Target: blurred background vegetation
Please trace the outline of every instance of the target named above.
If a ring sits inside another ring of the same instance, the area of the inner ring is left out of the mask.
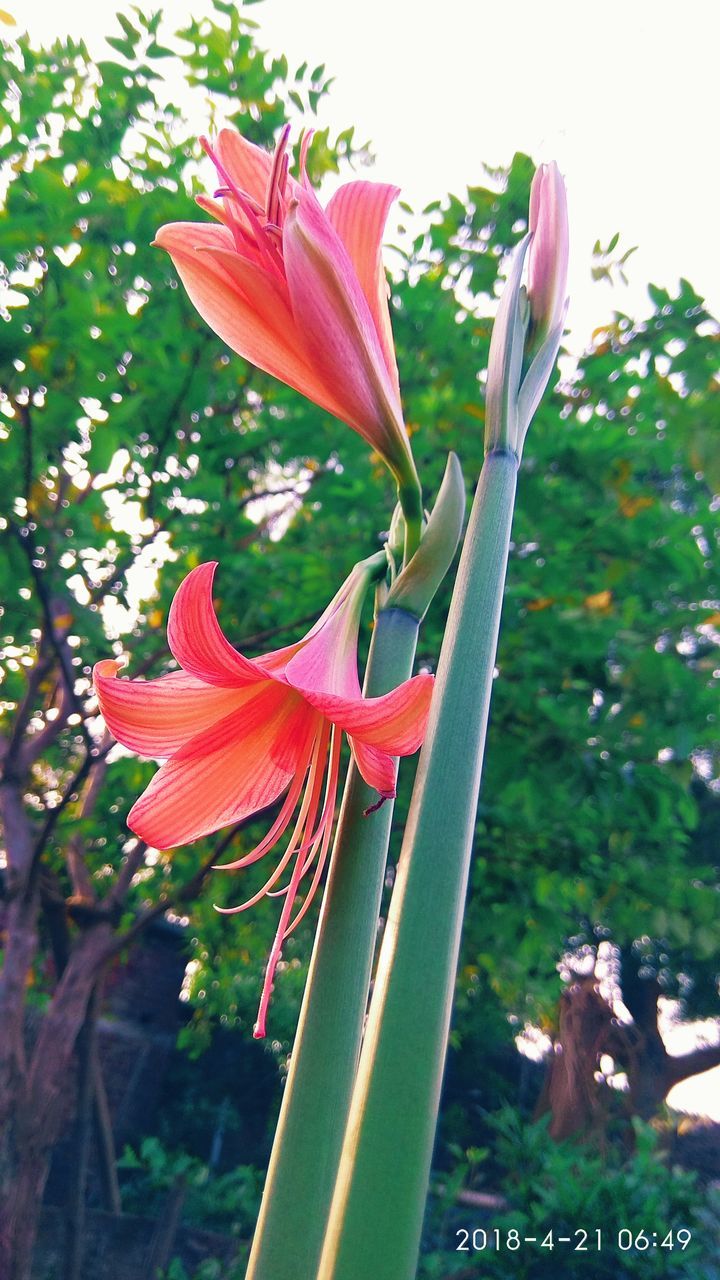
[[[285,946],[266,1045],[251,1040],[262,970],[277,921],[272,900],[227,919],[212,908],[246,898],[265,876],[210,874],[221,848],[238,856],[258,839],[263,821],[175,851],[150,851],[129,836],[124,817],[155,768],[112,744],[98,716],[89,675],[98,658],[127,654],[129,675],[157,676],[172,668],[163,633],[171,596],[191,566],[218,558],[218,605],[225,631],[250,656],[290,641],[320,612],[354,562],[379,546],[394,502],[382,467],[355,434],[227,351],[195,313],[153,237],[161,223],[191,218],[204,171],[185,108],[195,95],[213,124],[229,120],[254,141],[269,146],[281,124],[315,119],[312,177],[372,176],[371,153],[350,128],[333,138],[321,125],[328,73],[260,50],[248,11],[218,0],[165,47],[159,41],[160,16],[120,15],[111,59],[94,64],[81,41],[40,50],[7,34],[2,69],[0,272],[4,310],[0,330],[0,546],[3,856],[0,910],[4,963],[0,978],[0,1236],[10,1277],[241,1277],[312,943],[314,912]],[[651,285],[648,319],[622,316],[594,335],[539,410],[524,457],[448,1069],[420,1276],[550,1276],[720,1276],[717,1128],[678,1122],[665,1103],[672,1086],[720,1063],[717,1037],[691,1038],[683,1056],[667,1054],[667,1023],[718,1017],[718,706],[720,619],[718,326],[685,280],[676,296]],[[482,466],[483,386],[493,309],[508,252],[523,233],[533,161],[518,153],[503,171],[473,173],[476,184],[413,215],[411,236],[391,252],[393,319],[406,415],[428,502],[436,492],[449,448],[459,451],[470,487]],[[532,1234],[602,1228],[609,1241],[601,1258],[549,1249],[457,1252],[458,1230],[469,1226]],[[692,1244],[620,1253],[612,1245],[620,1228],[666,1234],[689,1228]],[[434,669],[451,588],[447,583],[422,630],[418,665]],[[615,241],[587,263],[600,279],[622,270],[626,258]],[[402,769],[394,860],[413,776],[410,761]],[[184,83],[180,106],[159,79],[169,62]]]

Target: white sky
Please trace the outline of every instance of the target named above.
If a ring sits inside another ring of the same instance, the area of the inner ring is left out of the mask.
[[[319,121],[335,130],[355,123],[359,141],[371,140],[377,160],[374,176],[401,185],[404,198],[417,209],[435,198],[483,181],[482,163],[507,164],[515,150],[524,150],[538,160],[557,159],[569,189],[572,243],[569,322],[576,350],[616,307],[634,315],[646,312],[645,285],[648,280],[672,288],[683,274],[720,314],[720,259],[716,245],[720,182],[717,148],[717,55],[720,33],[720,5],[714,0],[606,0],[602,5],[574,0],[515,0],[511,7],[500,0],[363,0],[362,5],[335,0],[268,0],[247,10],[260,25],[259,42],[275,53],[286,52],[291,65],[324,63],[336,79]],[[1,0],[40,39],[66,31],[86,39],[92,52],[102,52],[103,34],[120,34],[114,23],[115,0]],[[620,230],[622,247],[640,246],[628,264],[629,288],[590,281],[591,249],[597,237],[605,245]],[[164,9],[174,25],[205,10],[205,0],[167,0]]]
[[[645,286],[648,281],[672,288],[685,275],[720,315],[720,259],[716,237],[720,199],[720,169],[717,144],[717,58],[720,45],[720,4],[708,0],[604,0],[602,5],[584,0],[452,0],[433,5],[427,0],[267,0],[247,11],[260,25],[258,41],[274,54],[286,53],[291,66],[324,62],[336,79],[318,122],[336,131],[355,123],[358,142],[371,141],[377,161],[372,176],[401,185],[404,199],[418,210],[432,200],[483,181],[483,163],[503,165],[520,149],[538,161],[556,159],[568,182],[571,231],[570,313],[571,346],[578,351],[615,308],[636,316],[647,313]],[[92,54],[104,57],[103,35],[121,34],[113,18],[121,0],[1,0],[3,6],[40,41],[65,33],[86,39]],[[640,246],[628,264],[629,288],[591,282],[591,249],[597,237],[605,245],[618,230],[621,247]],[[719,1117],[717,1097],[718,1070],[675,1091],[675,1104]],[[206,10],[205,0],[166,0],[163,9],[174,27]]]

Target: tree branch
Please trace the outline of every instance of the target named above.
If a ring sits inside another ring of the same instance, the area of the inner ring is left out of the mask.
[[[102,901],[102,906],[112,912],[120,906],[131,885],[134,876],[141,865],[148,846],[143,840],[136,839],[135,845],[125,857],[125,860],[118,872],[114,884]]]
[[[73,706],[63,683],[53,696],[53,706],[57,713],[53,720],[47,720],[44,728],[31,735],[27,735],[20,754],[21,767],[26,774],[31,767],[44,753],[52,744],[65,727]],[[59,691],[59,702],[54,702]]]
[[[13,407],[16,411],[23,429],[23,448],[24,464],[23,469],[24,477],[24,494],[28,515],[31,519],[30,495],[32,488],[34,472],[34,452],[32,418],[30,412],[29,404],[20,402],[16,399],[12,401]]]
[[[266,629],[244,638],[234,647],[241,651],[254,648],[268,640],[289,631],[293,631],[309,622],[314,622],[318,617],[318,609],[300,617],[271,628]]]
[[[676,1084],[686,1079],[704,1072],[720,1065],[720,1043],[715,1045],[707,1045],[680,1056],[667,1055],[666,1062],[666,1071],[669,1082],[668,1090]]]
[[[162,895],[158,901],[139,913],[132,925],[122,934],[116,936],[113,946],[113,954],[122,950],[127,946],[155,919],[172,907],[193,900],[200,891],[209,873],[240,832],[257,818],[256,813],[234,825],[216,844],[211,853],[188,881]],[[279,805],[275,804],[265,812],[271,814],[278,811]]]
[[[94,745],[85,724],[85,713],[83,705],[74,690],[75,680],[71,658],[64,640],[58,633],[53,615],[53,606],[38,559],[36,545],[29,527],[22,528],[12,518],[9,523],[27,560],[42,610],[47,638],[60,667],[71,703],[73,712],[79,716],[80,720],[79,728],[88,754],[93,755]]]
[[[5,753],[6,772],[12,771],[16,760],[18,768],[15,772],[20,776],[24,771],[20,756],[21,747],[26,728],[33,714],[37,695],[43,680],[53,666],[53,659],[46,657],[41,660],[43,640],[39,641],[36,661],[29,673],[25,695],[16,710],[13,727],[8,740]]]
[[[45,822],[36,844],[33,859],[33,866],[37,863],[61,815],[67,806],[71,803],[79,788],[88,776],[92,768],[98,763],[103,761],[114,745],[112,743],[102,750],[93,749],[94,754],[86,753],[85,757],[66,787],[59,803],[52,809],[48,811]]]

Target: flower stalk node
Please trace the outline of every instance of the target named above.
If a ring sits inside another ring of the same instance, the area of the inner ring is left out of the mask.
[[[466,497],[462,471],[456,454],[450,453],[435,505],[415,553],[392,583],[383,607],[404,609],[420,620],[423,618],[454,557],[461,534],[465,511]]]

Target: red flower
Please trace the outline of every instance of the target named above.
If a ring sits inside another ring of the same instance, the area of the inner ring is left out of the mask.
[[[149,845],[162,849],[184,844],[262,811],[287,791],[280,813],[257,848],[229,866],[239,868],[257,861],[282,837],[298,810],[289,843],[264,887],[235,911],[245,909],[271,890],[293,858],[295,862],[285,895],[279,926],[268,963],[255,1035],[263,1035],[273,975],[284,939],[304,915],[318,886],[330,844],[337,790],[342,731],[346,731],[360,775],[385,798],[395,796],[396,758],[417,751],[424,735],[433,682],[432,675],[417,675],[382,697],[363,698],[357,673],[357,641],[362,602],[373,571],[368,562],[357,566],[310,632],[295,644],[250,661],[235,650],[220,630],[211,599],[215,563],[203,564],[191,572],[178,589],[168,619],[168,645],[182,669],[151,681],[117,679],[118,663],[108,660],[98,663],[93,676],[102,715],[117,740],[140,755],[165,761],[127,817],[130,828]],[[311,878],[302,905],[292,917],[295,898],[305,877]]]
[[[159,228],[155,243],[167,250],[190,297],[202,317],[229,346],[253,364],[290,385],[358,431],[387,462],[401,484],[417,482],[404,422],[388,307],[388,290],[381,257],[381,241],[388,210],[399,190],[393,186],[356,180],[340,187],[323,211],[304,172],[308,135],[302,146],[300,182],[288,175],[288,129],[286,125],[273,156],[247,141],[235,129],[222,129],[214,148],[203,138],[203,146],[215,164],[221,185],[214,198],[199,196],[197,203],[217,219],[217,223],[172,223]]]

